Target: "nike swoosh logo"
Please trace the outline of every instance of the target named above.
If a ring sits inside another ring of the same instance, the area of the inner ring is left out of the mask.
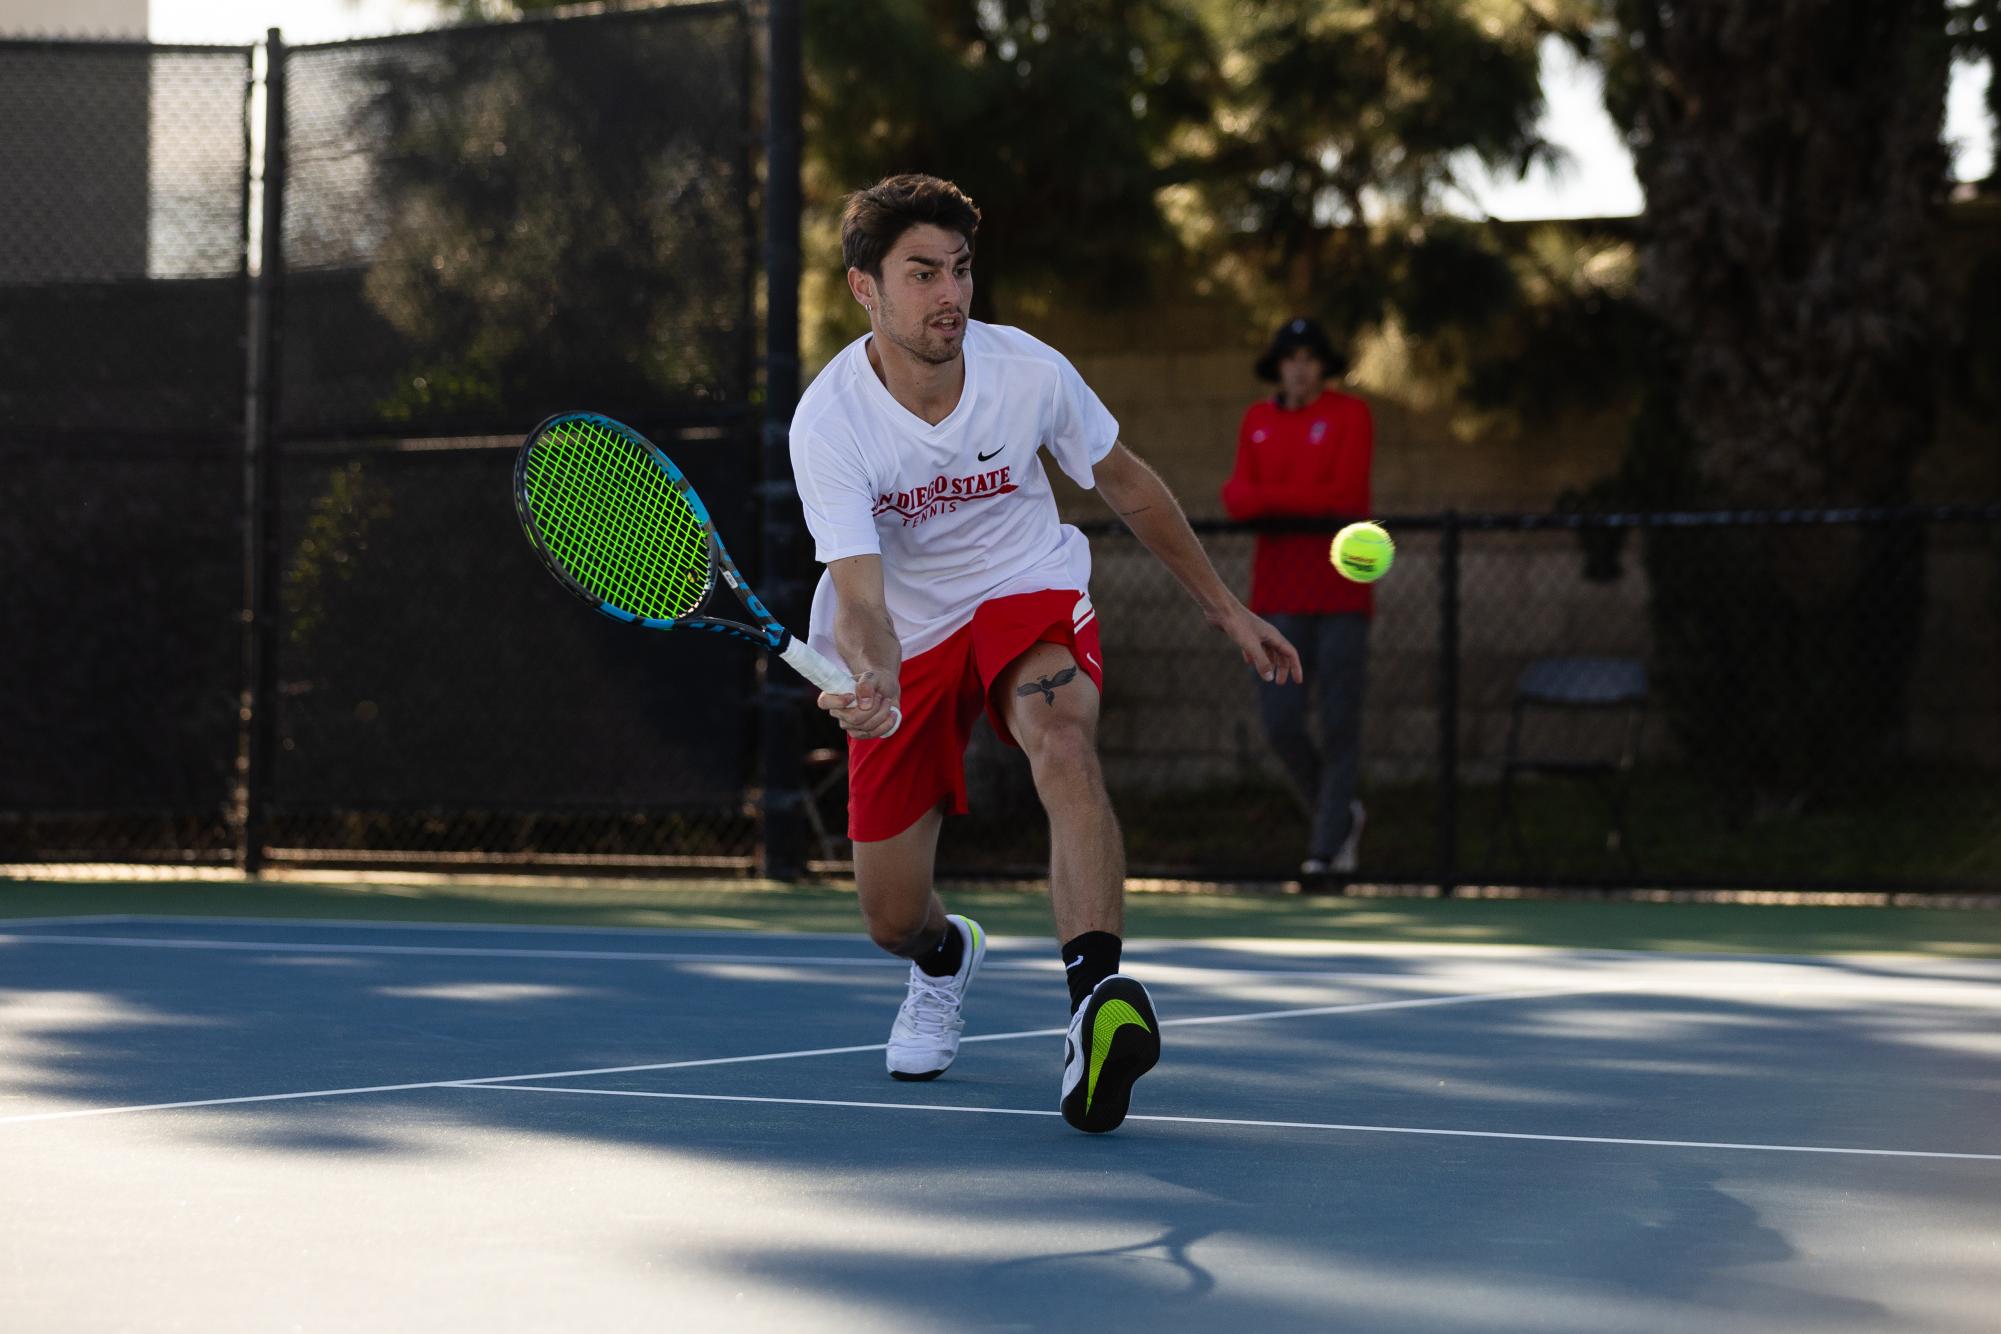
[[[989,461],[1004,450],[998,448],[990,453],[976,453],[976,459],[981,462]]]
[[[1089,1112],[1104,1060],[1108,1054],[1112,1041],[1119,1029],[1126,1026],[1138,1026],[1144,1031],[1151,1031],[1145,1021],[1133,1006],[1122,1000],[1110,1000],[1100,1009],[1094,1019],[1090,1062],[1087,1074],[1085,1113]]]

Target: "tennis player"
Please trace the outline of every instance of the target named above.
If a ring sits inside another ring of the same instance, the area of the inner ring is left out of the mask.
[[[1104,498],[1265,681],[1300,680],[1295,648],[1225,588],[1162,479],[1121,444],[1116,421],[1063,355],[1019,330],[969,319],[979,210],[955,185],[932,176],[901,174],[850,196],[842,218],[842,254],[851,295],[868,311],[870,332],[838,353],[802,396],[791,427],[791,455],[806,520],[826,569],[814,596],[808,640],[856,672],[856,691],[818,697],[849,735],[850,826],[860,907],[876,944],[912,962],[908,990],[887,1042],[888,1073],[902,1080],[932,1080],[951,1066],[960,1043],[965,995],[987,948],[978,923],[946,912],[932,883],[942,817],[967,812],[964,750],[982,712],[1003,741],[1024,750],[1050,826],[1052,907],[1073,1006],[1059,1096],[1063,1117],[1081,1131],[1111,1131],[1126,1117],[1132,1084],[1159,1059],[1158,1023],[1145,987],[1120,970],[1125,852],[1095,754],[1103,670],[1086,539],[1060,520],[1040,455]]]

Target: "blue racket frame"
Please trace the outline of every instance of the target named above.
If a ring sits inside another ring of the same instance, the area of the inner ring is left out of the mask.
[[[645,630],[700,630],[733,636],[764,647],[826,693],[853,694],[856,686],[852,673],[796,637],[776,619],[743,578],[716,531],[710,513],[687,477],[660,448],[632,427],[598,412],[574,411],[554,414],[539,424],[524,440],[515,464],[512,490],[517,518],[544,565],[561,584],[605,616]],[[585,421],[637,444],[686,501],[704,531],[709,555],[709,580],[696,607],[705,607],[714,594],[718,575],[758,623],[754,626],[715,616],[647,617],[620,607],[589,590],[569,574],[541,536],[527,495],[526,471],[536,445],[554,426],[567,421]],[[901,710],[894,710],[888,736],[901,726]]]
[[[690,629],[735,635],[773,651],[784,651],[792,636],[749,587],[714,527],[712,516],[689,479],[661,449],[634,428],[598,412],[570,411],[551,415],[528,434],[517,457],[513,481],[513,497],[518,520],[547,568],[568,589],[608,617],[640,628],[658,630]],[[670,618],[645,617],[611,603],[586,589],[568,573],[540,535],[526,492],[527,466],[538,441],[556,426],[569,421],[587,422],[635,443],[683,497],[703,528],[709,551],[709,581],[699,606],[705,606],[713,594],[718,575],[758,623],[753,626],[713,616]]]

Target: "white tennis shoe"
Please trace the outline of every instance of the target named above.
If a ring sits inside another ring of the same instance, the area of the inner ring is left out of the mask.
[[[910,1081],[931,1080],[944,1072],[955,1059],[964,1027],[963,1002],[966,991],[986,952],[984,933],[975,921],[953,914],[947,920],[964,938],[964,953],[959,969],[949,976],[933,977],[911,964],[907,994],[893,1025],[886,1049],[887,1070],[894,1079]]]

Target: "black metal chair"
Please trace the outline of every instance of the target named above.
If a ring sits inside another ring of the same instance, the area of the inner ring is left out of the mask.
[[[810,749],[803,758],[806,817],[822,861],[830,863],[844,860],[844,853],[851,855],[851,848],[846,842],[845,799],[848,753],[845,744]],[[821,809],[831,794],[841,797],[835,805],[838,821],[838,836]]]
[[[1489,836],[1488,863],[1492,867],[1504,832],[1522,868],[1530,866],[1529,847],[1515,798],[1514,784],[1518,775],[1533,774],[1585,781],[1599,793],[1607,807],[1606,857],[1622,859],[1629,874],[1640,871],[1627,822],[1631,783],[1645,724],[1649,684],[1645,665],[1636,659],[1613,657],[1547,657],[1532,661],[1520,674],[1513,694],[1494,822]],[[1527,720],[1541,712],[1615,715],[1623,725],[1608,743],[1588,753],[1549,744],[1544,737],[1532,746],[1524,737],[1537,729],[1526,726]]]

